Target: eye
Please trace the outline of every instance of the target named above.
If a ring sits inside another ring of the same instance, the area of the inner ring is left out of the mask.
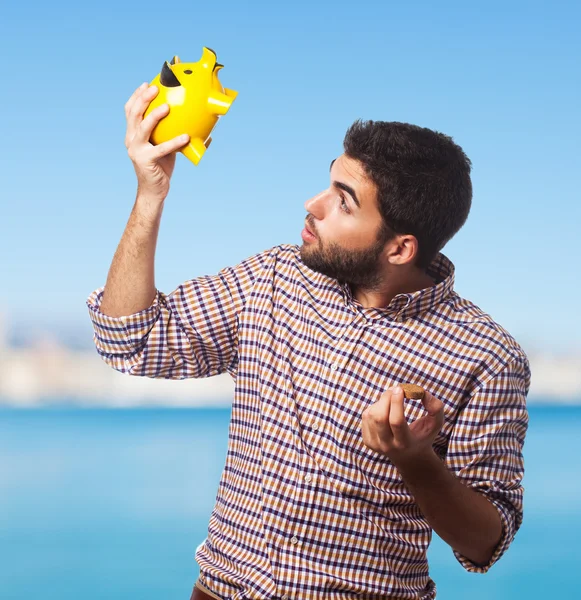
[[[348,206],[347,202],[345,198],[342,194],[339,195],[340,201],[340,206],[342,211],[348,214],[351,212]]]
[[[192,70],[191,70],[187,69],[189,70],[184,70],[184,74],[192,74]]]

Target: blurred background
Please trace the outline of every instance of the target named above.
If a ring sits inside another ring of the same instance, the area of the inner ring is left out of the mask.
[[[0,9],[0,50],[6,69],[0,96],[3,126],[0,170],[0,597],[12,600],[40,594],[49,599],[188,598],[198,572],[193,553],[203,539],[225,456],[232,383],[227,377],[196,381],[162,381],[127,377],[109,369],[96,355],[85,300],[103,283],[135,198],[135,176],[124,146],[124,103],[142,82],[152,80],[166,60],[198,61],[203,45],[213,48],[224,65],[220,81],[240,94],[213,133],[213,144],[197,168],[179,155],[158,241],[155,284],[168,294],[186,279],[211,273],[279,243],[299,243],[306,200],[328,186],[329,162],[341,153],[344,133],[356,118],[410,122],[450,134],[473,161],[474,201],[468,222],[443,251],[456,265],[456,291],[488,312],[520,342],[531,361],[530,428],[525,448],[525,521],[508,553],[486,576],[465,574],[443,542],[435,538],[429,559],[440,598],[545,598],[556,593],[575,597],[581,512],[577,438],[581,424],[581,338],[579,265],[581,90],[580,4],[572,1],[404,2],[232,2],[103,2],[95,5],[64,2],[5,3]]]

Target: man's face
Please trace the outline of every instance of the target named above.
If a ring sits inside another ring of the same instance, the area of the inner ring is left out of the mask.
[[[361,163],[342,154],[331,163],[330,184],[328,188],[306,202],[305,207],[308,213],[302,234],[303,244],[300,249],[303,262],[310,268],[342,282],[373,289],[380,281],[380,256],[388,237],[377,204],[377,192],[375,186],[365,173]]]

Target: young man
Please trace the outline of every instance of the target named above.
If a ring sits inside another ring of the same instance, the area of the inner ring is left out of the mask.
[[[196,552],[201,574],[191,598],[266,599],[312,598],[435,599],[435,583],[429,578],[426,552],[434,529],[450,546],[466,570],[484,573],[506,551],[522,521],[523,444],[528,422],[526,402],[530,379],[527,357],[513,338],[475,305],[454,293],[454,266],[440,251],[467,219],[471,202],[470,160],[448,136],[403,123],[355,122],[345,136],[344,153],[332,162],[329,187],[308,201],[302,247],[280,245],[212,276],[189,280],[167,296],[154,285],[154,256],[159,225],[177,152],[188,140],[179,138],[155,147],[148,142],[152,129],[169,109],[161,106],[144,119],[142,115],[157,91],[144,85],[128,100],[126,144],[138,178],[137,198],[104,287],[94,292],[88,300],[98,351],[111,367],[134,375],[170,378],[207,377],[228,371],[236,383],[227,457],[206,539]],[[426,389],[423,400],[405,399],[399,384],[414,383]]]

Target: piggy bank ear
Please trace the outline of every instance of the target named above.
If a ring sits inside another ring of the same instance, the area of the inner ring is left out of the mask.
[[[181,62],[178,56],[176,55],[175,54],[170,63],[172,65],[173,65]]]
[[[163,65],[160,75],[160,83],[166,87],[177,87],[181,85],[179,81],[175,75],[166,61]]]

